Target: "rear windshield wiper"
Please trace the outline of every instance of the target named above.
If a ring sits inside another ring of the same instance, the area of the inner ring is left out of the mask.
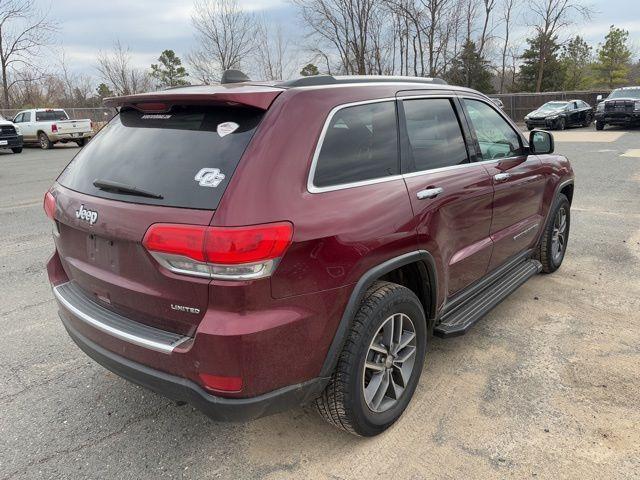
[[[159,194],[141,189],[135,186],[109,180],[96,179],[93,183],[94,186],[102,190],[122,193],[157,199],[161,199],[164,197]]]

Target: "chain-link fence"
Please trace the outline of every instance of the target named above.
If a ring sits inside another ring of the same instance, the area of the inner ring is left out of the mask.
[[[64,109],[71,119],[89,119],[95,123],[102,124],[107,122],[118,112],[113,108],[102,107],[96,108],[79,108],[72,107]],[[10,120],[14,118],[16,114],[26,109],[0,109],[0,114],[5,118]]]
[[[524,116],[549,101],[563,101],[577,99],[582,100],[594,107],[597,105],[597,96],[602,94],[605,98],[610,92],[609,90],[593,90],[589,91],[550,92],[534,93],[524,93],[502,94],[489,95],[493,98],[498,98],[504,103],[504,110],[515,122],[523,122]]]

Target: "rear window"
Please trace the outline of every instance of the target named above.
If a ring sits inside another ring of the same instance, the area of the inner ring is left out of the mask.
[[[93,196],[137,203],[200,209],[215,209],[240,159],[264,113],[255,109],[220,107],[174,107],[170,112],[161,114],[142,113],[136,110],[125,110],[115,117],[74,159],[60,176],[58,182],[67,188]],[[93,183],[97,180],[120,183],[162,196],[162,198],[152,198],[96,188]]]
[[[52,121],[67,120],[68,118],[67,114],[62,110],[53,110],[47,111],[36,112],[36,122],[45,121]]]

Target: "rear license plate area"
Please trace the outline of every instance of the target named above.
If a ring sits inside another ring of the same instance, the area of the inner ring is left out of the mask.
[[[87,235],[87,258],[89,262],[97,266],[114,271],[119,271],[119,246],[117,241],[104,238],[94,234]]]

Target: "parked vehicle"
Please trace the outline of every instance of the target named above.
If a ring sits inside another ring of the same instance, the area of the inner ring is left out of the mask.
[[[2,116],[0,114],[0,149],[10,149],[14,153],[21,153],[23,148],[23,138],[19,129],[12,122],[7,120]]]
[[[83,147],[93,135],[93,126],[91,120],[87,119],[77,120],[72,120],[63,109],[32,109],[19,112],[14,118],[12,122],[20,126],[25,143],[34,143],[39,144],[42,149],[51,149],[55,143],[75,142],[79,147]]]
[[[587,103],[581,100],[571,100],[569,101],[551,101],[546,103],[536,110],[526,115],[524,119],[528,130],[532,130],[535,128],[542,128],[563,130],[568,127],[577,126],[587,127],[592,123],[594,116],[593,108]]]
[[[501,99],[499,98],[491,98],[491,99],[499,108],[504,109],[504,105]]]
[[[640,124],[640,86],[626,87],[613,90],[607,98],[603,101],[601,95],[598,96],[598,102],[595,115],[597,130],[603,130],[606,125],[634,126]]]
[[[324,419],[354,434],[369,436],[382,432],[400,417],[417,387],[431,334],[447,337],[461,335],[500,301],[537,272],[554,272],[561,264],[567,247],[574,176],[567,158],[555,154],[552,134],[534,130],[526,140],[515,125],[488,97],[467,88],[447,86],[435,78],[317,76],[285,82],[236,83],[217,86],[196,86],[108,99],[107,105],[121,107],[118,115],[76,156],[45,195],[44,208],[54,227],[55,253],[46,265],[64,327],[83,351],[116,374],[175,399],[190,402],[217,420],[247,420],[312,401]]]

